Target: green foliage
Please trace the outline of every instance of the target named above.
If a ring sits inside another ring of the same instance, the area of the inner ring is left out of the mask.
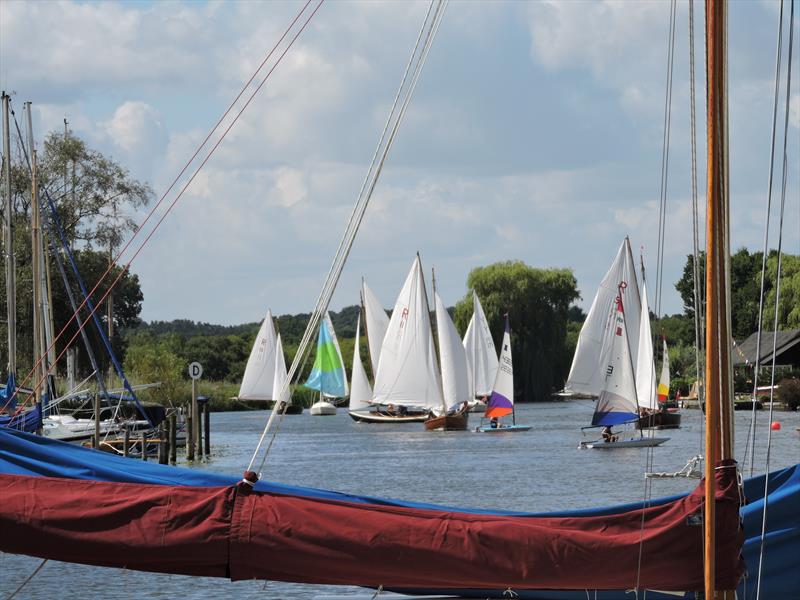
[[[148,389],[142,396],[149,400],[164,404],[171,403],[180,397],[180,392],[183,385],[183,373],[185,365],[183,359],[170,350],[169,344],[144,334],[138,337],[130,346],[125,359],[124,367],[129,377],[141,383],[162,382],[160,387]]]
[[[746,248],[741,248],[731,256],[731,300],[732,334],[735,339],[743,340],[758,329],[758,313],[763,252],[750,253]],[[781,302],[778,325],[778,329],[789,329],[800,326],[800,255],[784,254],[782,262],[781,291]],[[772,250],[767,259],[767,268],[764,286],[765,290],[765,303],[763,317],[763,330],[773,329],[777,271],[777,253]],[[686,317],[694,317],[694,286],[692,272],[693,257],[689,255],[685,264],[683,274],[675,286],[683,301]],[[699,258],[701,278],[705,279],[705,256],[702,252]]]
[[[800,381],[796,377],[791,379],[784,379],[780,381],[778,390],[777,391],[778,400],[783,403],[785,403],[790,410],[796,410],[800,409]]]
[[[455,324],[463,336],[472,313],[472,290],[478,294],[498,348],[502,338],[504,314],[509,313],[512,330],[512,345],[514,365],[515,395],[522,401],[547,400],[554,390],[562,388],[572,358],[566,344],[568,314],[571,303],[579,297],[576,281],[570,269],[539,269],[531,267],[520,261],[507,261],[471,270],[467,280],[468,294],[455,306]]]
[[[781,271],[780,302],[778,317],[778,330],[792,329],[800,327],[800,256],[796,255],[784,254],[782,258]],[[777,279],[777,254],[767,258],[767,278],[771,284],[770,288],[765,297],[763,316],[764,328],[770,330],[774,329],[775,309],[775,304],[777,289],[774,283]]]

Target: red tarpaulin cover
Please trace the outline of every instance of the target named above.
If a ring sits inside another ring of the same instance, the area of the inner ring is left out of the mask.
[[[702,513],[703,484],[685,498],[644,510],[644,526],[640,510],[606,516],[562,517],[494,516],[352,503],[254,492],[244,488],[206,488],[98,482],[0,474],[0,550],[71,562],[169,573],[312,583],[394,587],[469,588],[627,589],[637,587],[667,590],[703,589],[702,527],[687,518]],[[734,590],[743,571],[735,469],[718,469],[717,518],[717,588]],[[641,539],[641,571],[637,575]]]

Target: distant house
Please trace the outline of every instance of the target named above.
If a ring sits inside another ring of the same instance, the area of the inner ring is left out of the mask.
[[[753,366],[758,359],[761,365],[772,365],[773,345],[775,341],[775,366],[783,366],[800,367],[800,328],[792,330],[777,331],[777,340],[773,340],[773,332],[762,332],[760,353],[756,351],[758,334],[754,333],[740,343],[735,342],[732,354],[733,366]]]

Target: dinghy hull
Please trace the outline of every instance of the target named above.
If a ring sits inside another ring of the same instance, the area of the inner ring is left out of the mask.
[[[652,447],[659,446],[671,438],[649,438],[645,437],[626,440],[620,440],[613,442],[607,442],[601,439],[587,442],[580,442],[579,449],[598,449],[609,450],[631,448]]]
[[[426,413],[411,414],[403,415],[390,415],[385,413],[374,411],[356,411],[350,410],[349,414],[352,419],[357,422],[372,423],[412,423],[425,422],[430,416]]]

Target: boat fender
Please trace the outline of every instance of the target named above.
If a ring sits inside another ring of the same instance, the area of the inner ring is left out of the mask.
[[[250,470],[244,472],[242,481],[239,483],[238,487],[239,491],[246,493],[250,492],[259,479],[259,475],[255,472]]]

